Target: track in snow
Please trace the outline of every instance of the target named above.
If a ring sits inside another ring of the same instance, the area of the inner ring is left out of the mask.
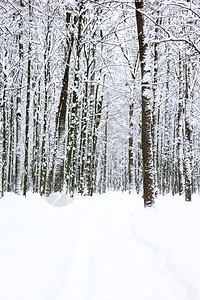
[[[177,251],[173,252],[173,256],[169,261],[170,246],[163,253],[163,244],[165,246],[162,228],[166,228],[165,232],[168,240],[173,239],[168,245],[173,246],[181,231],[177,228],[175,236],[168,228],[168,219],[162,224],[161,217],[166,216],[166,209],[156,213],[158,219],[153,226],[153,230],[158,230],[158,234],[153,236],[151,228],[148,232],[145,227],[152,218],[152,211],[143,210],[142,199],[126,195],[112,193],[103,196],[87,197],[82,197],[63,208],[56,208],[49,205],[36,195],[31,195],[25,199],[12,194],[0,201],[0,299],[5,300],[131,300],[199,300],[199,270],[200,260],[197,239],[199,235],[198,228],[199,221],[194,223],[188,233],[193,232],[194,238],[189,241],[197,246],[192,253],[194,257],[189,256],[189,263],[184,263],[184,254],[190,253],[190,247],[183,251],[180,260],[178,247],[182,247],[185,235],[176,241]],[[190,224],[194,214],[193,209],[189,221],[186,225]],[[198,209],[195,209],[196,213],[195,220],[199,220]],[[186,221],[184,212],[181,220]],[[167,219],[171,214],[171,210],[167,214]],[[164,226],[159,229],[159,224]],[[176,213],[172,219],[176,219]]]
[[[121,299],[130,300],[134,299],[139,300],[149,299],[156,300],[172,300],[176,294],[176,300],[186,300],[187,298],[184,290],[179,282],[174,282],[172,275],[165,267],[163,263],[152,250],[144,245],[137,237],[132,230],[132,219],[133,215],[131,211],[132,207],[129,210],[126,204],[123,209],[123,202],[107,201],[103,201],[95,202],[93,209],[85,213],[77,222],[77,227],[73,253],[67,268],[59,291],[55,300],[123,300]],[[91,200],[91,207],[93,205]]]

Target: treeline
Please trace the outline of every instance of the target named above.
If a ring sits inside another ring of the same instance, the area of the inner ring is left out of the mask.
[[[101,193],[107,190],[141,191],[145,184],[144,172],[152,179],[149,187],[152,192],[146,204],[151,206],[157,193],[184,193],[189,201],[192,193],[199,191],[200,161],[200,110],[199,91],[200,43],[199,39],[200,11],[197,1],[182,1],[177,4],[170,1],[100,1],[10,0],[0,3],[1,22],[0,27],[0,136],[0,193],[2,197],[6,191],[25,194],[29,191],[47,195],[55,191],[65,191],[71,195],[77,192],[86,195],[91,195],[95,192]],[[143,143],[145,133],[147,144]],[[139,43],[142,35],[143,43]],[[142,51],[141,45],[145,46]]]

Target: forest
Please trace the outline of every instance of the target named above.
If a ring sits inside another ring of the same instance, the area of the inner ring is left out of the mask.
[[[0,197],[9,192],[26,195],[28,191],[46,195],[63,191],[72,196],[76,193],[91,196],[95,193],[103,193],[107,191],[124,191],[142,193],[145,206],[152,206],[158,194],[185,194],[185,201],[191,201],[192,194],[200,191],[200,0],[143,0],[55,0],[1,0],[0,5]]]

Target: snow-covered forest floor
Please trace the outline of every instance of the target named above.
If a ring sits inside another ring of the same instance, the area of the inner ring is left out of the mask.
[[[185,203],[182,197],[159,197],[154,208],[143,208],[143,201],[140,196],[117,193],[108,193],[104,195],[91,197],[83,197],[77,196],[74,201],[64,207],[55,207],[50,205],[38,195],[29,194],[26,198],[12,194],[7,194],[0,201],[0,299],[5,300],[125,300],[174,300],[200,300],[200,206],[199,195],[194,195],[192,203]]]

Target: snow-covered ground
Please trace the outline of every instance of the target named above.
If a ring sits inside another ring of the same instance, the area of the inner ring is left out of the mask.
[[[192,203],[185,203],[182,197],[159,197],[156,204],[156,208],[143,208],[143,202],[141,196],[118,193],[109,193],[105,195],[90,197],[78,197],[68,205],[63,207],[50,206],[45,199],[37,195],[30,194],[25,198],[8,193],[0,202],[0,300],[6,300],[147,300],[200,300],[200,195],[194,195]]]

